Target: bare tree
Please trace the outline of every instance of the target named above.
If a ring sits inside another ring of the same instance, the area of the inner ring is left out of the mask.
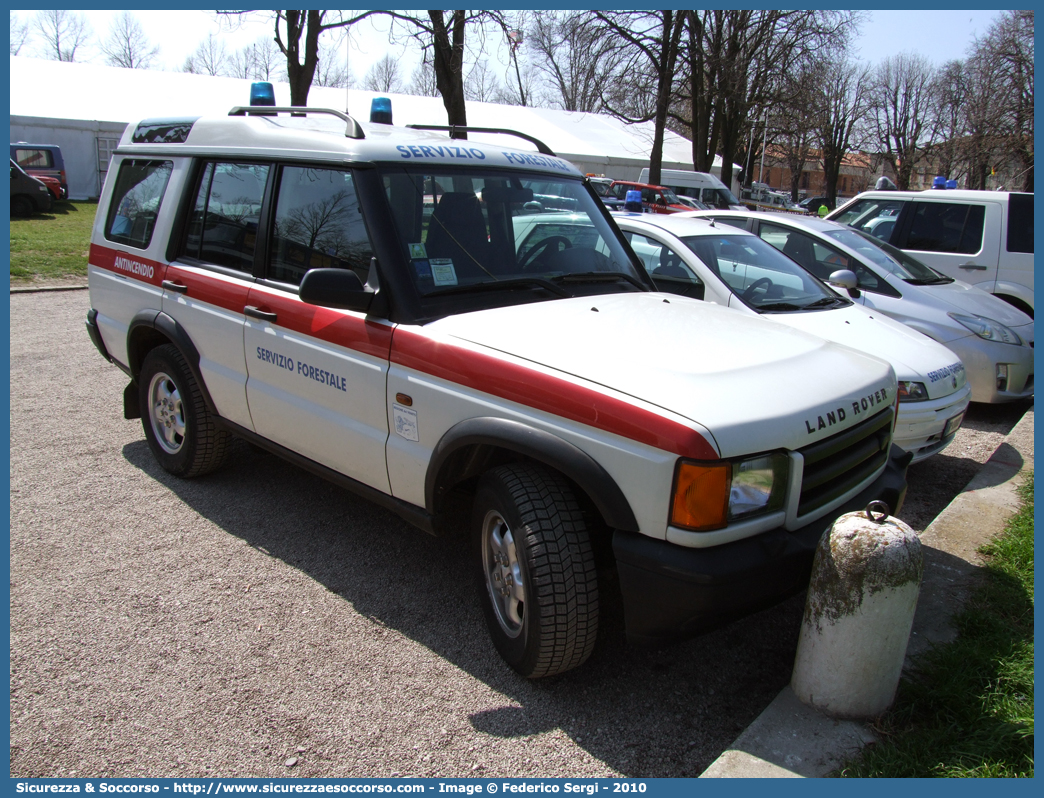
[[[659,11],[594,11],[593,16],[615,35],[623,54],[624,71],[635,76],[648,72],[654,81],[655,101],[651,116],[644,117],[641,121],[654,121],[654,133],[650,157],[650,182],[658,183],[660,178],[664,138],[668,112],[674,92],[675,69],[678,58],[679,47],[687,16],[683,11],[663,10]],[[613,103],[605,107],[610,113],[630,121],[640,121],[630,117],[626,110]]]
[[[439,95],[434,69],[429,53],[425,52],[421,64],[414,70],[409,84],[404,91],[408,94],[418,96],[438,97]]]
[[[959,181],[966,176],[968,161],[971,152],[968,121],[969,117],[969,94],[971,73],[966,62],[958,59],[947,62],[937,72],[933,87],[934,117],[937,123],[936,132],[935,159],[941,174]]]
[[[469,72],[465,84],[465,96],[467,100],[482,102],[493,102],[503,93],[503,86],[496,74],[490,69],[486,58],[480,58]]]
[[[931,147],[933,128],[931,114],[933,110],[932,91],[935,80],[935,70],[925,56],[909,53],[902,53],[884,60],[878,65],[874,80],[873,92],[875,99],[873,114],[877,143],[884,151],[895,172],[897,186],[901,191],[908,188],[915,170]]]
[[[975,58],[982,60],[984,68],[991,68],[997,72],[1001,82],[997,99],[1005,110],[1003,123],[1000,130],[1002,151],[1005,158],[1017,161],[1022,171],[1014,176],[1025,191],[1033,191],[1034,152],[1034,10],[1018,11],[1005,11],[990,28],[983,40],[975,43]]]
[[[287,79],[291,93],[291,106],[306,106],[310,87],[315,84],[317,71],[320,61],[320,38],[323,33],[337,29],[345,29],[357,22],[381,12],[369,11],[352,16],[345,16],[343,12],[315,10],[278,10],[269,12],[274,29],[274,41],[285,58]],[[224,25],[234,29],[245,15],[262,12],[243,11],[218,11],[218,15]],[[346,82],[354,80],[346,68],[341,80]],[[329,73],[327,79],[333,79]]]
[[[400,76],[398,60],[387,53],[383,58],[376,62],[371,66],[363,80],[362,86],[365,90],[384,93],[400,93],[403,89],[402,81]]]
[[[91,36],[91,28],[85,16],[71,11],[59,10],[39,10],[32,20],[32,30],[44,57],[53,60],[71,62],[75,61],[78,51],[82,51]]]
[[[349,69],[345,53],[342,52],[340,43],[329,45],[320,45],[319,54],[313,85],[322,87],[353,88],[357,82],[355,76]]]
[[[226,71],[229,76],[244,79],[263,81],[281,81],[286,79],[285,60],[272,38],[261,37],[252,44],[246,46],[229,56],[227,60]]]
[[[734,9],[688,12],[688,35],[683,59],[687,112],[678,116],[689,120],[695,165],[701,170],[708,170],[716,152],[722,155],[722,180],[730,184],[734,161],[753,139],[751,127],[764,116],[764,110],[774,108],[785,85],[783,79],[795,66],[824,48],[843,44],[860,18],[858,12],[805,10],[795,11]]]
[[[775,105],[770,121],[769,135],[780,160],[789,170],[791,199],[797,202],[802,174],[806,165],[816,157],[815,148],[816,114],[812,111],[817,106],[820,73],[818,59],[808,59],[789,74],[782,77],[784,85],[780,102]],[[746,171],[750,171],[749,160],[754,154],[749,151]]]
[[[189,73],[216,76],[223,76],[228,74],[229,62],[223,40],[210,32],[192,54],[186,58],[181,71]]]
[[[22,20],[12,12],[10,15],[10,38],[9,43],[10,51],[10,55],[18,55],[29,39],[30,31],[28,22]]]
[[[118,67],[133,69],[148,69],[152,67],[159,52],[159,47],[151,44],[138,20],[128,11],[123,11],[113,20],[107,37],[102,43],[100,48],[108,65]]]
[[[595,112],[602,110],[602,95],[611,93],[609,88],[619,58],[608,29],[598,24],[583,11],[548,11],[535,14],[527,32],[527,46],[534,55],[534,67],[541,73],[550,89],[544,98],[548,105],[570,111]]]
[[[869,102],[872,78],[870,67],[851,62],[844,53],[839,53],[834,57],[824,58],[823,76],[817,112],[817,133],[826,184],[825,189],[830,205],[836,207],[838,179],[843,162],[850,148],[854,130],[866,113]]]

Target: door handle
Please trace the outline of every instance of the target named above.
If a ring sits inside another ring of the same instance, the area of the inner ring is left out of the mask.
[[[277,314],[274,312],[265,311],[255,306],[245,306],[244,311],[245,315],[258,319],[270,322],[275,322],[277,318]]]
[[[987,266],[973,263],[966,263],[959,266],[960,269],[969,270],[980,270],[985,271],[989,268]]]
[[[188,294],[188,286],[169,280],[164,279],[161,283],[163,288],[174,293],[183,294]]]

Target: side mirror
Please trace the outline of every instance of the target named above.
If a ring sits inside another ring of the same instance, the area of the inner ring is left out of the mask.
[[[833,272],[826,281],[827,283],[847,290],[848,294],[854,298],[859,296],[859,292],[857,288],[857,276],[850,270],[844,269]]]
[[[356,273],[348,269],[326,268],[310,269],[302,279],[299,289],[299,297],[303,302],[319,306],[350,310],[358,312],[367,312],[375,294],[373,290],[365,288]]]

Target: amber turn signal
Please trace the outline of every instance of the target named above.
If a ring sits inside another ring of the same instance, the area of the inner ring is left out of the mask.
[[[722,462],[704,464],[684,461],[679,463],[676,474],[671,516],[671,525],[698,531],[707,531],[726,527],[732,470],[732,463]]]

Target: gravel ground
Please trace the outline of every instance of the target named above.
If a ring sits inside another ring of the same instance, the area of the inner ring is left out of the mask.
[[[488,639],[461,541],[430,538],[375,506],[240,442],[231,468],[201,480],[179,481],[158,469],[143,439],[139,422],[122,420],[123,373],[100,359],[83,330],[88,294],[78,291],[11,295],[11,775],[15,777],[546,776],[694,777],[703,771],[789,680],[802,608],[801,596],[705,636],[655,652],[626,646],[619,621],[604,622],[597,651],[583,668],[553,679],[527,683],[502,664]],[[973,408],[957,441],[947,452],[911,470],[911,493],[903,518],[920,529],[964,485],[1022,413],[1010,408]]]

